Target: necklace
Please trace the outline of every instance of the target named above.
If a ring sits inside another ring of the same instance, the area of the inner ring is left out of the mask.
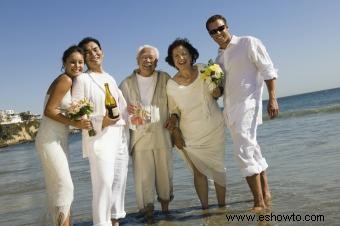
[[[188,76],[183,76],[183,74],[179,73],[178,76],[178,82],[182,85],[189,85],[196,79],[198,74],[197,73],[196,68],[191,68],[193,69],[189,72]]]

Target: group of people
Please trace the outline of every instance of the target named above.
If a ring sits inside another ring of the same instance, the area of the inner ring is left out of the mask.
[[[159,54],[158,48],[148,45],[144,45],[137,49],[137,68],[118,86],[114,78],[103,69],[104,53],[99,41],[90,37],[85,38],[76,46],[72,46],[65,51],[62,57],[64,72],[56,78],[47,91],[44,108],[44,115],[36,139],[36,148],[42,163],[48,197],[49,210],[55,225],[70,226],[70,212],[74,190],[67,158],[68,152],[68,125],[83,129],[82,136],[83,156],[89,158],[92,188],[92,205],[93,223],[98,226],[119,225],[119,219],[124,218],[126,214],[124,204],[129,155],[132,157],[137,206],[148,222],[152,222],[155,195],[160,203],[162,212],[169,213],[169,204],[174,198],[173,190],[172,149],[174,145],[183,158],[193,175],[194,186],[203,210],[208,208],[208,179],[214,180],[218,206],[225,207],[226,183],[224,123],[230,129],[235,153],[242,174],[246,179],[254,199],[253,212],[263,212],[270,204],[271,199],[266,172],[268,165],[262,155],[256,137],[257,126],[262,123],[262,90],[265,82],[269,95],[267,110],[270,118],[276,118],[279,110],[276,98],[275,82],[277,73],[267,52],[260,40],[250,36],[240,37],[231,34],[226,19],[220,15],[214,15],[207,20],[206,27],[209,34],[219,47],[216,61],[221,67],[225,75],[223,84],[211,91],[206,83],[200,78],[201,64],[195,64],[199,56],[198,50],[185,38],[178,38],[169,45],[166,62],[178,71],[173,77],[163,71],[156,70]],[[137,104],[158,106],[160,120],[131,129],[129,115],[136,113]],[[85,98],[90,99],[95,108],[89,119],[70,120],[62,111],[73,102]],[[112,95],[117,102],[120,115],[116,120],[109,118],[105,106],[105,83],[108,83]],[[223,95],[224,111],[220,110],[216,99]],[[96,136],[89,136],[88,130],[93,128],[96,132]],[[83,72],[85,63],[88,71]]]

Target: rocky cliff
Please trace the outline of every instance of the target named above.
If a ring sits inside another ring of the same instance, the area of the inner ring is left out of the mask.
[[[0,125],[0,147],[6,146],[8,145],[20,143],[33,141],[37,133],[39,126],[39,121],[37,120],[32,120],[28,121],[24,121],[26,122],[8,124]]]

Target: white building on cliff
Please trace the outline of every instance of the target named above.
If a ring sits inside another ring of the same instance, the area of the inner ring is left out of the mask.
[[[18,114],[13,110],[0,110],[0,124],[7,124],[18,123],[22,122],[21,116]]]

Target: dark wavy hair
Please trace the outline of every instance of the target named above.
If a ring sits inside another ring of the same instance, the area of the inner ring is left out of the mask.
[[[199,53],[197,49],[192,46],[188,39],[184,38],[177,38],[176,40],[172,42],[168,48],[168,55],[165,59],[166,62],[171,66],[175,67],[174,61],[173,58],[173,49],[179,46],[182,46],[186,48],[190,54],[192,58],[191,66],[192,65],[193,65],[199,57]]]
[[[84,47],[87,43],[91,42],[95,42],[101,50],[101,47],[100,42],[96,39],[91,37],[87,37],[83,39],[78,43],[78,45],[79,47],[83,49],[84,49]]]

